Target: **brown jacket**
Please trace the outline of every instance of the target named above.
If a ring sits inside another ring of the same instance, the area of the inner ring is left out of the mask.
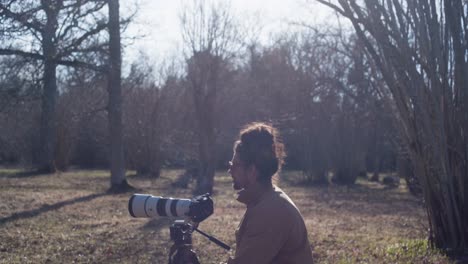
[[[235,257],[229,260],[228,264],[305,264],[313,263],[311,247],[308,240],[306,228],[302,216],[297,208],[290,198],[280,189],[277,187],[264,188],[259,186],[248,190],[242,190],[239,194],[238,200],[247,205],[247,209],[236,233],[236,248]]]

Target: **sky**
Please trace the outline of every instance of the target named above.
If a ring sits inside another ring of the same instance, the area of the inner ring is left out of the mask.
[[[138,3],[138,9],[134,21],[122,36],[137,36],[137,39],[131,41],[123,40],[128,45],[125,49],[124,60],[131,61],[139,58],[143,54],[148,57],[153,62],[180,55],[181,49],[181,35],[179,18],[180,10],[184,3],[192,0],[136,0]],[[308,23],[317,23],[334,17],[328,7],[321,6],[312,0],[231,0],[230,3],[233,10],[233,14],[240,18],[242,22],[252,23],[260,28],[259,40],[265,44],[270,39],[269,36],[276,33],[285,28],[293,21],[305,21]],[[134,1],[121,1],[121,13],[124,14],[130,10],[134,10],[135,6]]]

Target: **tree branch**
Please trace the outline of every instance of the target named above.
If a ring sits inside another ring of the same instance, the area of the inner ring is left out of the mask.
[[[109,67],[97,65],[81,61],[75,60],[66,60],[60,59],[55,61],[57,64],[65,66],[69,66],[79,68],[84,68],[93,70],[97,72],[103,73],[107,73]]]
[[[107,67],[76,60],[72,60],[56,59],[55,62],[59,65],[90,69],[95,71],[104,73],[107,71]],[[19,50],[9,49],[0,49],[0,55],[16,55],[28,58],[30,58],[38,60],[43,60],[45,59],[44,55],[36,53],[27,52]]]
[[[25,27],[27,28],[31,28],[39,32],[43,31],[42,25],[43,26],[39,21],[34,21],[34,23],[29,22],[27,21],[28,17],[26,15],[27,12],[21,13],[15,13],[9,10],[4,4],[0,4],[0,13],[0,17],[6,17],[11,19],[21,24]]]
[[[85,3],[81,3],[81,5],[76,6],[76,4],[66,6],[62,9],[74,8],[75,10],[68,11],[69,17],[73,17],[71,21],[79,21],[84,18],[91,14],[93,14],[98,11],[102,9],[106,4],[106,2],[103,2],[91,8],[90,8],[83,12],[81,10],[81,6],[87,4]],[[57,31],[62,33],[58,33],[59,39],[64,39],[70,31],[71,30],[78,27],[78,25],[74,23],[69,23],[68,22],[69,26],[63,29]],[[64,23],[62,24],[66,24],[68,23]]]
[[[74,40],[71,44],[64,48],[63,52],[59,53],[60,58],[61,57],[65,56],[70,55],[73,50],[77,50],[75,49],[80,45],[87,39],[91,36],[97,34],[108,27],[107,23],[100,23],[93,29],[85,33],[78,38]]]
[[[0,55],[16,55],[20,56],[34,59],[39,60],[43,60],[44,58],[44,56],[42,54],[27,52],[19,50],[9,49],[4,49],[0,48]]]

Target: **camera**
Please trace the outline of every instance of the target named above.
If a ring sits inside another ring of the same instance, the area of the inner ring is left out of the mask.
[[[159,196],[155,196],[148,194],[133,194],[129,200],[128,209],[131,216],[136,217],[160,217],[183,218],[188,218],[195,223],[199,223],[209,217],[213,212],[213,202],[209,194],[197,196],[191,199],[167,198]]]
[[[194,230],[204,236],[219,246],[229,251],[230,247],[216,238],[205,233],[197,228],[199,223],[209,217],[213,212],[213,201],[209,194],[200,195],[190,199],[168,198],[146,194],[133,194],[130,198],[128,204],[128,211],[132,217],[141,217],[145,218],[152,217],[162,217],[183,218],[174,221],[170,228],[170,234],[171,240],[175,242],[171,247],[169,253],[169,264],[199,264],[198,258],[192,247],[192,234]]]

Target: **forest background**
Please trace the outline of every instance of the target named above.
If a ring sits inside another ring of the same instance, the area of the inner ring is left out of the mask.
[[[455,258],[466,256],[468,239],[467,142],[468,121],[467,96],[468,56],[467,1],[353,1],[315,1],[335,12],[333,23],[316,25],[294,20],[286,30],[272,35],[268,43],[260,43],[257,38],[260,29],[254,24],[244,25],[225,2],[191,1],[179,13],[182,39],[180,57],[168,59],[155,65],[145,55],[122,68],[122,50],[131,49],[131,42],[124,48],[121,33],[132,22],[133,12],[120,16],[118,1],[26,1],[2,0],[0,7],[2,26],[0,33],[0,162],[3,166],[33,169],[35,173],[51,173],[76,169],[111,169],[110,185],[112,193],[129,190],[125,170],[131,170],[141,177],[157,179],[165,169],[184,169],[176,180],[180,187],[192,187],[194,193],[213,192],[216,170],[225,170],[232,154],[232,143],[241,127],[251,121],[267,121],[279,128],[288,152],[285,170],[299,171],[301,185],[354,185],[359,177],[396,186],[404,178],[409,191],[423,200],[427,215],[429,244]],[[380,173],[394,175],[381,180]]]

